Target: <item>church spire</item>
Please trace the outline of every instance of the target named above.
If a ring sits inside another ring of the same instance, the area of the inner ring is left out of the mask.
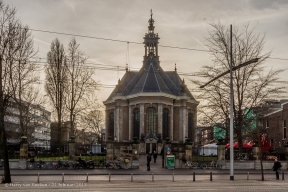
[[[146,63],[147,59],[152,60],[156,59],[156,60],[159,65],[158,47],[158,40],[160,39],[158,36],[158,34],[154,33],[155,25],[154,27],[154,22],[155,22],[152,16],[153,16],[152,10],[151,8],[150,14],[150,18],[148,21],[149,25],[148,26],[148,33],[146,33],[144,38],[145,50],[144,61],[142,62]]]

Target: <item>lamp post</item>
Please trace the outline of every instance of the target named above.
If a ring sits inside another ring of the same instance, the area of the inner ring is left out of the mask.
[[[204,138],[203,133],[201,139],[202,137],[202,162],[204,165]]]
[[[240,68],[248,65],[254,63],[258,62],[259,58],[256,58],[241,64],[237,66],[233,67],[232,54],[232,25],[230,25],[230,69],[227,71],[219,75],[200,87],[200,88],[204,88],[207,85],[219,78],[229,73],[230,71],[230,180],[234,180],[234,154],[233,135],[234,137],[233,129],[234,125],[233,127],[234,120],[233,119],[233,105],[234,101],[233,84],[233,76],[232,71],[236,70]]]

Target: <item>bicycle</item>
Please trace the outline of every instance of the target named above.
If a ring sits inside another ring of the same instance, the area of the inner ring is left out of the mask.
[[[203,169],[207,169],[207,167],[208,167],[206,163],[202,162],[201,163],[197,163],[198,167],[198,168]]]
[[[36,168],[41,169],[45,169],[46,165],[46,163],[41,160],[37,162],[33,157],[28,164],[28,169],[35,169]]]
[[[73,163],[68,161],[69,160],[63,161],[59,160],[58,163],[58,169],[72,169],[74,164]]]
[[[208,164],[208,167],[209,169],[216,168],[216,164],[218,163],[215,163],[212,159],[212,162]]]
[[[101,163],[98,165],[98,168],[108,168],[106,167],[107,163],[103,160],[98,161]]]
[[[215,167],[219,169],[223,168],[221,167],[223,166],[219,163],[218,162],[217,160]]]
[[[193,169],[198,167],[198,163],[197,162],[193,162],[189,160],[187,160],[184,164],[185,169],[186,167],[191,168]]]
[[[47,170],[48,169],[58,169],[59,167],[58,163],[56,162],[52,162],[52,161],[48,163],[46,163]]]

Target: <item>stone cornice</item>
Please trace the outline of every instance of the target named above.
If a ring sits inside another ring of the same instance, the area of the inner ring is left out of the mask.
[[[149,93],[145,92],[146,93],[139,93],[126,96],[122,96],[118,95],[114,97],[109,100],[103,101],[104,105],[110,104],[116,102],[116,100],[121,100],[126,101],[128,99],[132,99],[142,97],[163,97],[171,99],[178,101],[179,100],[186,100],[186,102],[196,104],[197,104],[198,106],[199,102],[192,98],[186,95],[177,96],[161,92],[153,92]]]

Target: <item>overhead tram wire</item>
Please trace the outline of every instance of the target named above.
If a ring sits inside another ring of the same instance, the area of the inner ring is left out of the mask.
[[[118,42],[123,43],[129,43],[142,45],[144,43],[140,42],[126,41],[122,40],[107,38],[97,37],[93,36],[81,35],[68,33],[58,32],[44,30],[34,29],[29,28],[28,30],[40,32],[56,34],[72,36],[79,37],[94,39],[110,41]],[[160,47],[172,48],[177,49],[190,50],[204,52],[211,52],[207,50],[196,49],[192,48],[188,48],[178,47],[166,45],[157,45]]]
[[[126,68],[120,66],[106,67],[100,67],[85,65],[87,66],[75,66],[76,68],[79,67],[86,69],[104,70],[111,71],[116,71],[118,73],[121,71],[122,72],[126,71]],[[178,72],[179,75],[184,76],[191,76],[206,77],[202,75],[200,75],[196,74],[198,73],[184,73]],[[47,62],[34,62],[34,65],[46,66],[50,66],[52,64],[48,64]],[[135,67],[135,71],[137,70]],[[92,64],[94,63],[89,63]],[[119,77],[119,74],[118,75]]]
[[[88,38],[102,40],[118,42],[125,43],[139,44],[141,45],[144,43],[138,42],[128,41],[120,40],[116,39],[106,38],[91,36],[84,35],[72,34],[68,33],[58,32],[43,30],[33,29],[29,28],[28,30],[41,32],[57,34],[64,35],[66,35],[78,37]],[[171,48],[176,49],[189,50],[193,51],[208,52],[212,52],[208,50],[207,50],[191,48],[180,47],[176,46],[162,45],[160,43],[159,47]],[[279,58],[267,57],[270,59],[284,60],[288,60],[288,59],[284,58]]]
[[[142,45],[144,43],[138,42],[128,41],[120,40],[116,39],[106,38],[91,36],[83,35],[73,34],[61,32],[57,32],[53,31],[43,30],[28,28],[28,30],[40,32],[56,34],[72,36],[79,37],[95,39],[102,40],[118,42],[125,43],[129,43]],[[212,52],[208,50],[207,50],[191,48],[179,47],[175,46],[163,45],[158,45],[159,47],[163,47],[176,49],[189,50],[193,51],[208,52]],[[288,60],[288,58],[278,58],[268,57],[269,59],[284,60]],[[17,27],[23,29],[25,28]]]

